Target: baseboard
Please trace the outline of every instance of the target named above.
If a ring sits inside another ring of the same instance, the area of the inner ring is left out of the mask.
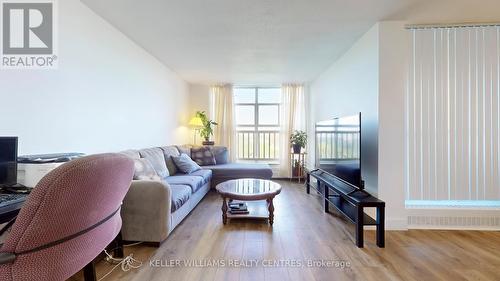
[[[385,230],[388,231],[407,231],[408,229],[406,222],[407,220],[396,220],[387,224],[387,220]],[[376,230],[376,226],[372,225],[371,225],[363,227],[366,230]]]
[[[385,230],[388,231],[404,231],[408,230],[407,219],[405,218],[390,218],[386,217],[385,222]],[[364,229],[369,230],[375,230],[377,226],[365,226]],[[370,216],[374,218],[374,216],[369,212],[365,212]]]
[[[400,231],[404,231],[408,230],[408,223],[407,225],[408,220],[405,218],[387,218],[386,216],[386,230]]]

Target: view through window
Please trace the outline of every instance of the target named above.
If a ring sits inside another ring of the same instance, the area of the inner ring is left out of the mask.
[[[238,150],[238,160],[248,160],[268,162],[277,161],[279,157],[280,123],[281,88],[270,88],[242,87],[234,89],[235,115],[237,128],[236,132],[237,136]]]

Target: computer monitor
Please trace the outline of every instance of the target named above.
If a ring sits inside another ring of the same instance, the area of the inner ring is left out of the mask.
[[[14,186],[17,182],[17,171],[18,137],[0,137],[0,186]]]

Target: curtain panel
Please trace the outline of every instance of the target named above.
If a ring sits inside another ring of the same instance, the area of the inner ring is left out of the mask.
[[[214,139],[217,145],[222,145],[227,147],[229,151],[229,157],[232,162],[236,161],[238,147],[236,141],[236,133],[234,112],[233,91],[233,86],[229,84],[223,85],[210,86],[210,92],[212,103],[213,120],[219,124],[214,129]]]
[[[293,84],[284,84],[281,91],[282,101],[280,115],[280,154],[279,177],[284,177],[286,178],[291,177],[291,163],[290,154],[291,150],[290,137],[295,130],[301,130],[305,131],[306,124],[305,123],[305,112],[306,108],[305,103],[305,90],[303,85]]]

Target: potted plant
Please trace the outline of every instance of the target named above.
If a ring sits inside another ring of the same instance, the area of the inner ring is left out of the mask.
[[[200,131],[200,136],[205,140],[202,145],[212,145],[215,143],[212,141],[210,141],[210,138],[213,134],[213,126],[218,125],[217,123],[209,119],[205,111],[197,111],[196,113],[196,117],[200,118],[202,122],[203,125]]]
[[[301,148],[305,148],[307,144],[307,136],[306,132],[302,131],[296,131],[291,135],[290,140],[293,150],[294,153],[299,153],[301,152]]]

